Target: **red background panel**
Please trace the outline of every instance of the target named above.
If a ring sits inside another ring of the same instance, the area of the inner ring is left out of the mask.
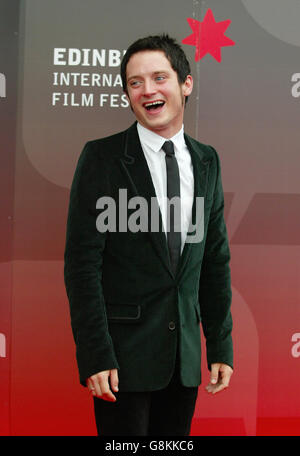
[[[122,95],[121,87],[53,86],[53,72],[67,72],[119,74],[119,67],[103,66],[56,66],[53,62],[53,48],[124,50],[137,37],[166,31],[180,42],[191,33],[187,20],[189,16],[201,21],[209,7],[217,21],[232,20],[225,34],[235,42],[234,46],[223,48],[221,63],[208,55],[196,63],[194,46],[183,46],[191,65],[194,82],[194,91],[186,108],[184,128],[186,132],[200,141],[214,146],[220,155],[225,196],[225,215],[231,247],[234,367],[230,388],[216,396],[209,396],[204,388],[209,380],[204,349],[202,362],[203,382],[200,388],[191,431],[191,435],[300,435],[300,351],[291,337],[300,333],[300,186],[299,133],[300,97],[292,94],[292,76],[300,72],[299,61],[300,34],[290,37],[290,24],[297,18],[296,3],[278,3],[279,24],[267,2],[247,2],[209,0],[205,2],[158,1],[143,3],[132,1],[133,9],[125,1],[72,0],[44,2],[37,0],[0,2],[1,41],[1,72],[6,78],[6,96],[0,99],[1,138],[0,171],[0,343],[0,435],[96,435],[92,401],[86,389],[80,385],[63,276],[63,260],[66,222],[70,185],[78,157],[86,141],[111,134],[129,126],[134,118],[129,108],[96,105],[92,107],[51,106],[53,91],[72,93],[94,93],[96,100],[102,93]]]

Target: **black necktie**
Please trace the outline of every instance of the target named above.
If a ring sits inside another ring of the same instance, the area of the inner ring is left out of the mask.
[[[173,197],[179,197],[175,204],[176,210],[173,203],[169,205],[168,215],[167,236],[169,252],[173,273],[175,275],[179,260],[181,251],[181,234],[180,230],[181,224],[180,191],[180,180],[178,164],[175,155],[173,141],[166,141],[162,147],[166,155],[165,155],[167,175],[167,191],[168,205]]]

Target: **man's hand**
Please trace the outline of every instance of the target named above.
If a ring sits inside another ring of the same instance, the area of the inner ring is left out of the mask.
[[[215,363],[211,365],[211,370],[210,383],[206,386],[206,390],[210,393],[214,394],[228,387],[233,370],[230,366],[222,363]]]
[[[92,376],[87,379],[87,386],[92,395],[107,401],[115,402],[117,400],[115,396],[112,392],[109,385],[108,379],[110,376],[110,384],[112,389],[116,392],[118,391],[118,369],[112,369],[110,370],[102,371]]]

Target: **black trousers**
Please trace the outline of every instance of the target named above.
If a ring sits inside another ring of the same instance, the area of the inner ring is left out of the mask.
[[[161,390],[148,392],[119,392],[115,393],[117,400],[116,402],[110,402],[94,397],[94,404],[95,417],[98,435],[109,436],[145,436],[149,435],[164,436],[189,436],[192,419],[195,409],[198,391],[198,387],[184,387],[181,383],[179,376],[179,372],[178,355],[177,355],[174,373],[170,382],[167,387]]]

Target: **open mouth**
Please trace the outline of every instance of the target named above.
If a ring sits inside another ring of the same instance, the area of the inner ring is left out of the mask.
[[[148,110],[146,111],[151,111],[158,110],[158,109],[163,107],[165,103],[165,102],[161,100],[156,100],[158,101],[147,102],[142,105]]]

